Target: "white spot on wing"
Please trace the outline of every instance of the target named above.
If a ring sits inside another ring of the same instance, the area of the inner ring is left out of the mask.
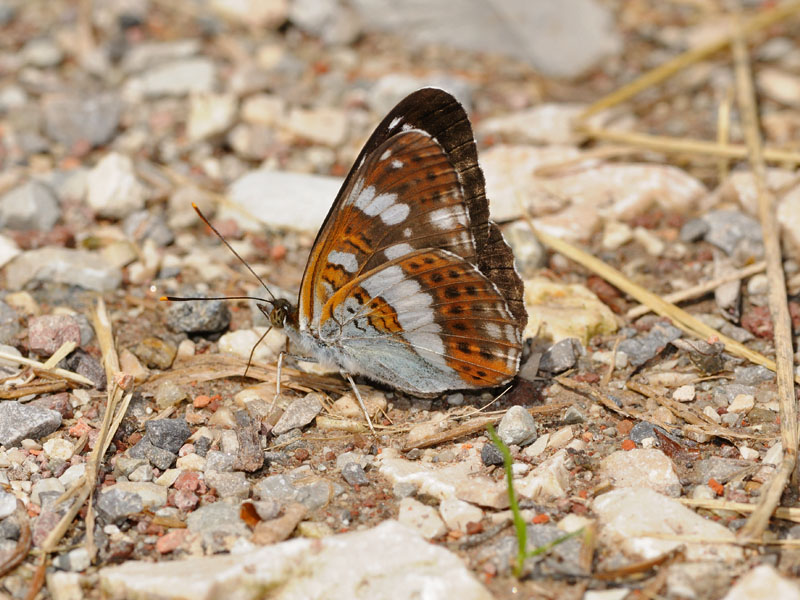
[[[367,292],[373,298],[381,296],[387,289],[397,284],[405,279],[404,273],[400,267],[397,265],[382,269],[376,273],[364,279],[361,285]]]
[[[401,161],[396,159],[392,161],[391,165],[394,169],[398,169],[402,167],[404,163]]]
[[[406,243],[399,243],[401,244],[396,244],[385,249],[384,253],[388,260],[392,260],[399,257],[403,256],[409,253],[415,251],[413,247]]]
[[[364,207],[359,206],[367,216],[375,216],[383,213],[394,205],[397,195],[388,193],[376,196]],[[374,186],[367,189],[372,189],[374,194]]]
[[[327,259],[330,263],[342,266],[347,272],[354,273],[358,268],[358,263],[355,255],[351,253],[335,251],[331,251],[328,255]]]
[[[388,149],[384,151],[384,153],[380,156],[380,160],[383,161],[387,160],[391,155],[391,151],[392,150]]]
[[[395,128],[402,120],[402,116],[396,116],[389,124],[389,128],[390,130]]]
[[[436,227],[443,230],[454,229],[460,226],[466,227],[467,223],[466,218],[466,214],[463,207],[456,205],[444,207],[433,211],[429,214],[429,221]]]
[[[502,334],[500,326],[496,323],[492,322],[487,322],[484,324],[484,328],[487,334],[493,339],[500,339]]]
[[[405,228],[403,232],[404,237],[408,238],[409,237],[412,235],[412,229],[410,228]]]
[[[410,212],[410,207],[406,204],[392,204],[392,205],[380,213],[381,220],[387,225],[395,225],[404,221]],[[391,196],[396,197],[396,194]]]
[[[426,350],[425,356],[428,360],[438,366],[446,366],[444,355],[445,349],[443,340],[437,333],[429,332],[409,332],[403,335],[409,343],[417,350]]]
[[[405,132],[412,130],[413,128],[411,124],[405,123],[407,124],[403,124],[401,128],[402,131]]]

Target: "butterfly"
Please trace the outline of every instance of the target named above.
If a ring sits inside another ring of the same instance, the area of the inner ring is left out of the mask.
[[[465,110],[453,96],[441,89],[423,88],[409,95],[388,113],[365,144],[345,180],[315,240],[303,276],[297,304],[275,298],[259,306],[274,327],[283,329],[291,341],[307,355],[348,375],[361,375],[412,395],[429,397],[444,391],[493,387],[510,381],[518,372],[527,315],[523,301],[523,284],[514,267],[513,254],[497,225],[490,221],[483,174],[479,166],[473,132]]]

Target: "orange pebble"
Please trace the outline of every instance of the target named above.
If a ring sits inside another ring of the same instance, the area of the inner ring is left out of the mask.
[[[203,408],[207,406],[211,402],[212,398],[206,395],[199,395],[194,398],[193,403],[194,408]]]
[[[537,515],[532,519],[532,523],[537,524],[542,524],[546,523],[550,521],[550,519],[549,515],[542,513]]]
[[[629,439],[627,439],[622,442],[621,446],[623,450],[628,451],[629,451],[636,448],[636,443]]]
[[[724,486],[718,482],[713,478],[708,479],[708,486],[718,495],[722,495],[724,491]]]

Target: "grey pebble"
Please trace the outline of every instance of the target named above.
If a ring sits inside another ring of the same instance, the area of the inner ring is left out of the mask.
[[[324,506],[330,501],[334,494],[334,490],[332,484],[328,481],[322,479],[299,488],[296,499],[310,510],[315,510]]]
[[[62,420],[61,414],[56,411],[28,405],[24,405],[14,401],[2,401],[0,405],[0,445],[8,447],[17,445],[24,439],[31,439],[38,440],[54,432],[60,427]]]
[[[209,450],[206,454],[206,463],[205,470],[209,471],[228,472],[233,471],[236,456],[228,453],[216,450]],[[197,451],[197,445],[195,442],[195,451]]]
[[[133,241],[140,243],[147,239],[152,240],[158,247],[162,247],[172,244],[174,240],[174,234],[167,225],[165,217],[145,210],[132,213],[125,218],[122,224],[123,231],[127,237]]]
[[[56,247],[45,247],[26,251],[5,267],[7,289],[22,289],[32,281],[39,281],[65,284],[99,292],[116,290],[122,282],[122,270],[110,264],[98,253],[84,250]]]
[[[709,230],[709,224],[704,219],[696,218],[688,221],[683,225],[680,231],[679,237],[682,242],[688,243],[695,242],[703,238]]]
[[[706,241],[722,250],[728,255],[732,255],[741,244],[746,243],[751,248],[761,247],[761,251],[758,256],[763,254],[762,236],[761,227],[758,221],[742,212],[729,210],[719,210],[710,212],[703,217],[709,228],[704,237]]]
[[[654,425],[646,422],[642,421],[635,424],[632,428],[629,434],[629,438],[633,441],[639,444],[645,439],[649,437],[655,438],[656,437]]]
[[[12,515],[16,509],[16,497],[12,494],[3,490],[0,490],[0,520]]]
[[[712,397],[713,402],[718,406],[726,406],[732,402],[737,395],[744,394],[755,396],[757,389],[752,386],[733,383],[734,384],[720,385],[713,388]]]
[[[516,445],[523,446],[532,443],[537,437],[537,429],[536,424],[531,414],[521,406],[512,406],[506,413],[501,420],[497,429],[497,434],[504,443],[508,445]]]
[[[579,340],[575,338],[567,338],[555,343],[542,355],[538,369],[552,373],[560,373],[573,367],[583,352],[583,348]]]
[[[0,228],[5,228],[17,230],[28,230],[49,231],[56,223],[60,217],[60,207],[57,199],[51,188],[42,182],[31,180],[7,192],[0,197]]]
[[[64,146],[69,153],[80,144],[88,144],[89,148],[102,145],[111,140],[117,130],[123,105],[117,95],[110,93],[103,93],[91,95],[80,95],[69,93],[58,93],[46,97],[42,102],[45,124],[45,132],[50,138]]]
[[[570,406],[566,411],[563,420],[565,424],[579,424],[585,422],[585,416],[578,408],[574,406]]]
[[[310,393],[305,396],[297,399],[290,403],[272,430],[273,435],[280,435],[294,429],[298,429],[312,422],[322,410],[322,405],[319,393]]]
[[[216,534],[242,536],[249,535],[249,530],[246,524],[240,518],[238,505],[230,504],[226,502],[217,502],[210,504],[204,505],[189,514],[186,521],[188,530],[194,533],[205,534]]]
[[[96,506],[99,512],[105,517],[108,522],[115,523],[124,519],[128,516],[143,511],[143,503],[142,499],[138,494],[117,489],[112,489],[100,493]]]
[[[20,330],[19,317],[15,310],[4,302],[0,302],[0,344],[7,344],[13,341]]]
[[[57,556],[53,560],[53,565],[57,568],[61,570],[76,572],[84,571],[89,568],[91,561],[86,547],[79,547],[68,552]]]
[[[240,471],[232,472],[224,472],[212,471],[207,469],[204,473],[206,482],[209,486],[217,490],[217,494],[222,498],[227,498],[231,497],[236,498],[245,499],[249,496],[250,490],[250,484],[247,480],[245,473]]]
[[[628,355],[630,361],[633,366],[640,366],[658,354],[673,340],[680,338],[682,334],[681,330],[671,325],[662,323],[658,323],[651,328],[649,332],[642,334],[630,339],[623,340],[618,347],[619,351],[624,352]]]
[[[230,324],[231,316],[230,309],[225,302],[215,300],[193,302],[173,302],[167,310],[167,324],[174,331],[190,333],[213,333],[225,330]],[[189,294],[188,297],[194,297],[203,298],[201,294]]]
[[[736,367],[734,370],[736,383],[749,386],[755,386],[762,382],[775,380],[775,373],[772,371],[761,365],[752,365],[754,366]]]
[[[269,476],[256,483],[253,490],[255,497],[265,501],[273,500],[283,505],[296,499],[298,491],[291,481],[288,476],[280,474]]]
[[[362,486],[370,484],[365,471],[359,463],[351,462],[344,466],[341,472],[345,480],[352,486]]]

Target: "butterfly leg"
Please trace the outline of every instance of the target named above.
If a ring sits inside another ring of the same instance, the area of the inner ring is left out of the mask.
[[[342,377],[346,378],[350,383],[356,398],[359,404],[366,419],[368,425],[373,435],[377,437],[377,434],[374,428],[371,420],[365,405],[363,401],[357,386],[352,378],[349,374],[345,372],[341,372]]]

